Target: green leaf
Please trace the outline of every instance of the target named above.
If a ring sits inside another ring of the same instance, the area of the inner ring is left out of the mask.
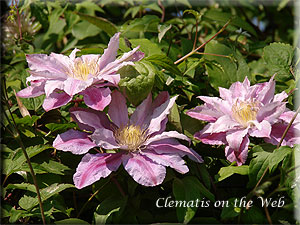
[[[51,123],[44,125],[52,132],[60,131],[63,132],[69,129],[71,129],[77,126],[76,125],[75,123],[61,124],[54,123]]]
[[[168,116],[168,123],[173,126],[175,130],[181,133],[182,132],[182,128],[180,118],[180,116],[177,104],[175,102],[174,105],[172,107]]]
[[[33,184],[27,183],[23,183],[19,184],[8,184],[5,188],[6,190],[11,189],[18,189],[30,191],[35,193],[36,191],[35,186]]]
[[[21,98],[21,100],[23,104],[28,110],[32,110],[37,111],[42,105],[44,101],[45,97],[45,95],[43,95],[33,98]]]
[[[179,221],[179,222],[188,223],[194,216],[197,210],[196,203],[196,199],[202,200],[204,196],[205,197],[211,201],[215,201],[215,198],[213,194],[208,190],[205,187],[197,178],[192,176],[189,176],[182,179],[182,180],[175,178],[173,182],[173,193],[175,197],[176,201],[179,201],[179,204],[184,205],[184,200],[186,204],[186,207],[176,207],[177,216]],[[207,201],[206,198],[205,201]]]
[[[144,55],[147,56],[158,55],[162,55],[163,53],[158,45],[150,40],[141,38],[142,39],[129,39],[129,40],[132,45],[132,47],[135,47],[140,46],[139,51],[141,51],[146,54]],[[126,52],[130,50],[125,44],[125,42],[120,39],[120,49]]]
[[[111,223],[112,221],[112,216],[120,217],[127,203],[128,198],[126,195],[125,199],[122,195],[122,197],[118,196],[111,196],[109,197],[100,203],[96,209],[96,211],[94,213],[94,220],[95,224],[104,224]]]
[[[61,184],[55,183],[45,188],[41,189],[40,190],[41,197],[42,201],[44,201],[64,190],[68,188],[72,188],[75,186],[71,184]],[[26,210],[29,210],[38,205],[38,201],[37,197],[33,197],[25,195],[19,201],[19,206]]]
[[[172,24],[171,24],[168,26],[165,24],[161,25],[158,25],[158,33],[159,31],[158,36],[159,43],[160,43],[162,39],[166,33],[166,32],[172,28]]]
[[[85,38],[97,35],[102,30],[98,28],[98,27],[87,21],[82,21],[74,25],[72,29],[72,33],[77,39],[81,40]]]
[[[217,181],[221,181],[229,177],[234,174],[247,175],[248,175],[249,167],[250,166],[244,165],[240,166],[232,166],[222,167],[219,171],[217,177]]]
[[[172,60],[165,55],[155,55],[157,54],[149,56],[144,60],[146,60],[160,66],[164,69],[169,71],[174,74],[181,76],[182,74],[180,70],[177,67]]]
[[[249,72],[249,68],[243,57],[239,52],[232,49],[223,44],[219,43],[216,41],[211,41],[206,45],[204,53],[210,53],[228,56],[229,58],[219,56],[205,55],[205,59],[211,60],[212,64],[206,64],[206,66],[210,82],[213,87],[218,90],[219,87],[229,88],[231,84],[237,81],[243,81],[246,76],[250,79]]]
[[[270,73],[270,75],[272,75],[276,73],[275,79],[278,81],[285,81],[292,78],[292,75],[290,71],[290,67],[292,63],[294,52],[293,48],[291,45],[282,43],[271,43],[271,44],[263,48],[263,58]]]
[[[92,16],[80,13],[75,13],[80,16],[81,19],[85,20],[94,25],[98,28],[99,28],[105,32],[110,36],[113,36],[118,30],[116,26],[112,23],[106,19],[105,18]]]
[[[132,35],[132,32],[157,32],[157,27],[160,20],[157,16],[153,15],[146,15],[141,18],[138,18],[131,21],[128,24],[124,23],[121,28],[120,30],[125,36]]]
[[[66,219],[53,222],[56,224],[86,224],[88,225],[89,223],[83,220],[76,218],[70,218]]]
[[[123,78],[120,80],[119,85],[121,90],[126,93],[126,95],[130,102],[134,104],[135,105],[137,105],[148,96],[153,86],[155,79],[155,70],[151,64],[144,61],[140,61],[142,62],[137,62],[135,63],[135,67],[130,66],[126,67],[123,67],[119,72]]]
[[[223,207],[221,214],[221,219],[227,219],[237,217],[240,213],[240,211],[241,209],[237,207],[234,207],[234,201],[239,198],[232,198],[227,200],[228,202],[228,206]]]
[[[229,21],[229,19],[232,19],[230,25],[236,26],[237,28],[241,28],[249,32],[255,36],[257,36],[257,34],[254,28],[244,20],[241,18],[237,16],[235,16],[229,13],[222,12],[215,10],[208,10],[204,15],[203,17],[208,19],[225,23]]]
[[[278,149],[272,150],[268,149],[269,145],[257,145],[251,150],[255,153],[252,155],[256,157],[252,159],[249,166],[249,182],[247,186],[249,187],[253,187],[258,181],[259,180],[266,169],[268,166],[270,174],[271,173],[273,173],[277,167],[279,163],[285,159],[288,155],[292,153],[291,147],[283,146]],[[275,148],[275,146],[272,147]]]
[[[9,159],[5,160],[3,164],[4,164],[3,173],[7,175],[9,175],[20,170],[24,162],[25,164],[26,160],[26,159],[21,149],[19,149],[12,153]],[[51,148],[51,146],[47,145],[38,145],[34,146],[31,146],[25,149],[28,155],[29,159],[30,158],[49,148]]]

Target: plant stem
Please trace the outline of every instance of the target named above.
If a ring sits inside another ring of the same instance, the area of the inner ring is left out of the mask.
[[[198,47],[187,54],[179,59],[175,62],[173,63],[176,64],[177,64],[184,60],[195,53],[200,49],[203,47],[212,40],[218,35],[224,31],[226,27],[230,24],[231,20],[230,18],[229,22],[228,20],[225,25],[213,36],[207,41]]]
[[[280,147],[284,139],[287,134],[287,133],[290,128],[292,124],[296,118],[300,110],[300,106],[299,106],[292,119],[285,130],[282,136],[280,141],[277,146],[277,149]]]
[[[94,193],[93,194],[82,207],[78,214],[77,213],[77,217],[78,219],[81,214],[83,210],[87,205],[99,192],[104,186],[110,182],[110,179],[104,184]]]
[[[126,195],[119,183],[115,178],[115,177],[112,176],[111,179],[116,185],[121,194],[125,199]]]

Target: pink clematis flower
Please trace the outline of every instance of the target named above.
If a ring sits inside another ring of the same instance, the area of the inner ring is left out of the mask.
[[[179,143],[178,139],[190,141],[186,136],[175,131],[165,131],[167,120],[167,116],[177,97],[170,98],[167,92],[161,92],[153,102],[150,94],[136,109],[129,120],[128,111],[126,104],[126,99],[117,91],[112,92],[112,100],[108,109],[109,120],[105,113],[90,109],[74,108],[70,110],[72,118],[78,123],[80,129],[90,131],[91,134],[75,130],[70,130],[57,136],[53,144],[54,147],[59,150],[72,152],[74,154],[85,154],[78,166],[76,172],[73,177],[76,188],[83,188],[95,182],[101,178],[107,177],[112,171],[116,171],[122,163],[127,172],[131,175],[136,182],[145,186],[153,186],[161,184],[165,178],[167,166],[174,168],[178,172],[183,174],[189,171],[182,157],[186,155],[191,159],[199,163],[203,162],[202,158],[193,150]],[[106,153],[92,154],[86,153],[92,148],[97,146],[106,149],[115,149],[116,153]]]
[[[111,102],[111,92],[109,86],[117,86],[120,80],[120,75],[116,72],[122,67],[128,65],[134,65],[132,61],[138,61],[144,57],[144,53],[137,51],[138,47],[129,52],[124,54],[120,59],[116,59],[117,53],[119,46],[119,39],[120,33],[116,33],[111,39],[106,50],[102,56],[93,54],[76,57],[76,52],[80,50],[75,48],[69,56],[53,53],[49,55],[41,54],[37,54],[25,55],[28,63],[31,75],[27,78],[27,82],[31,82],[31,85],[17,93],[18,96],[23,98],[36,97],[46,93],[46,97],[43,104],[43,108],[47,111],[60,107],[70,102],[75,94],[83,94],[85,105],[97,110],[102,110]]]
[[[287,109],[285,99],[289,96],[284,92],[274,95],[275,91],[274,75],[269,82],[261,83],[251,86],[247,76],[243,82],[237,82],[231,85],[229,89],[219,87],[220,98],[216,97],[198,96],[206,103],[188,111],[187,115],[197,119],[210,122],[200,131],[193,136],[206,144],[215,145],[226,145],[225,150],[225,155],[230,162],[236,161],[238,165],[242,165],[247,160],[249,141],[249,136],[265,138],[264,140],[273,144],[278,143],[284,131],[292,117],[293,112]],[[295,138],[293,129],[289,133],[282,145],[292,145],[300,142],[299,136]],[[300,129],[300,123],[299,122],[291,128],[296,128]]]

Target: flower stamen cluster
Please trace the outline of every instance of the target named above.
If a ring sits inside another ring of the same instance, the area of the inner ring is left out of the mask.
[[[144,142],[148,139],[147,130],[148,129],[143,129],[139,126],[131,125],[126,125],[126,126],[118,128],[119,129],[115,130],[114,135],[118,144],[122,146],[126,146],[128,151],[133,152],[140,150],[140,148]]]
[[[92,75],[95,76],[99,70],[99,66],[97,64],[97,60],[84,61],[80,58],[77,58],[71,68],[71,73],[68,73],[69,76],[75,79],[79,79],[80,80],[85,81],[88,79],[88,75]]]
[[[232,112],[234,119],[244,127],[248,127],[249,123],[249,122],[257,120],[256,119],[257,113],[259,109],[258,104],[258,102],[252,101],[249,102],[245,101],[241,101],[237,100],[235,104],[233,104],[232,108]]]

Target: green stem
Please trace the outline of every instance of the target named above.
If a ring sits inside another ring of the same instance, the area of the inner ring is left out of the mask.
[[[203,47],[212,40],[218,35],[223,32],[230,23],[231,22],[231,18],[218,32],[207,41],[201,45],[197,48],[193,50],[184,56],[179,59],[175,62],[174,63],[175,65],[179,63],[195,53],[200,49]]]

